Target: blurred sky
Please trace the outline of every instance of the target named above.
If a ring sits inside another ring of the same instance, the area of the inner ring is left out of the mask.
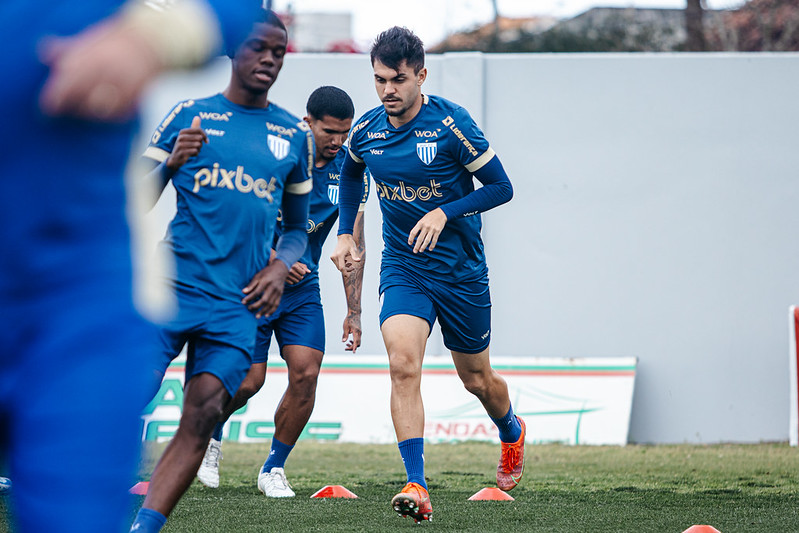
[[[426,46],[431,46],[441,41],[448,34],[482,24],[493,19],[492,0],[273,0],[272,4],[275,11],[284,12],[291,5],[294,12],[352,12],[354,38],[363,48],[367,48],[379,32],[394,25],[406,26],[415,32],[424,42]],[[593,7],[640,7],[685,8],[685,0],[498,0],[498,9],[501,16],[519,17],[543,15],[565,18],[574,16]],[[711,9],[724,9],[736,7],[742,4],[744,0],[705,0],[705,7]]]

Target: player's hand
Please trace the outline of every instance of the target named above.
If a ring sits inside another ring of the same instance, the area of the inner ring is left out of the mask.
[[[345,319],[343,325],[343,331],[342,342],[345,343],[345,350],[355,353],[357,349],[361,344],[362,331],[361,326],[360,313],[350,310]]]
[[[304,264],[300,262],[296,262],[289,271],[287,278],[287,284],[293,284],[297,283],[303,279],[307,274],[311,272],[309,268]]]
[[[39,97],[41,109],[49,115],[66,115],[89,120],[102,121],[122,121],[130,118],[135,114],[140,96],[147,84],[165,68],[151,42],[133,28],[120,23],[119,18],[113,18],[97,24],[70,38],[47,38],[40,43],[39,52],[41,61],[50,67],[50,73]]]
[[[447,221],[447,217],[441,208],[436,208],[428,213],[420,219],[411,231],[408,240],[408,244],[413,247],[413,253],[420,253],[428,249],[432,251],[437,243],[438,238],[444,227]]]
[[[276,260],[257,273],[242,291],[246,295],[242,300],[249,310],[255,313],[257,318],[270,315],[277,309],[281,299],[285,282],[288,274],[288,269],[282,261]]]
[[[359,254],[354,240],[352,234],[343,234],[338,236],[337,243],[333,253],[330,257],[338,270],[345,273],[348,269],[348,256],[351,261],[360,262],[361,258]],[[349,268],[350,270],[352,268],[351,264]]]
[[[174,147],[166,162],[166,166],[172,170],[177,170],[191,158],[198,155],[204,143],[208,143],[208,138],[201,126],[201,120],[199,116],[195,116],[192,120],[191,126],[180,130]]]

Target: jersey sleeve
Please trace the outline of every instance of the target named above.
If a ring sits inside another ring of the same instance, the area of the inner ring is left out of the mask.
[[[360,150],[358,146],[361,137],[363,133],[363,129],[369,122],[369,120],[362,117],[358,123],[352,128],[346,144],[347,144],[348,154],[356,163],[363,164],[364,161]]]
[[[449,141],[455,158],[472,174],[487,164],[495,155],[483,133],[467,111],[459,106],[452,114],[447,116],[442,122],[449,129],[450,135]]]
[[[145,150],[143,156],[154,160],[162,164],[170,155],[175,145],[180,130],[190,126],[193,114],[187,110],[195,104],[192,100],[179,102],[162,121],[153,133],[148,146]]]
[[[370,190],[370,183],[371,175],[367,167],[363,174],[363,193],[359,207],[358,211],[364,211],[369,194]]]
[[[313,181],[312,176],[314,161],[315,148],[313,135],[307,123],[302,121],[296,125],[299,130],[305,133],[300,148],[300,155],[296,164],[287,177],[285,191],[289,194],[294,194],[301,195],[310,193],[313,186]]]

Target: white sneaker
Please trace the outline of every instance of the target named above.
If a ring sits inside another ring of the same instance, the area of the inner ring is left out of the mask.
[[[260,472],[257,484],[259,489],[266,497],[275,498],[279,498],[294,497],[295,495],[288,482],[283,468],[275,467],[269,472]]]
[[[210,488],[217,488],[219,485],[219,462],[222,457],[221,448],[221,441],[211,438],[203,460],[197,472],[197,476],[201,483]]]

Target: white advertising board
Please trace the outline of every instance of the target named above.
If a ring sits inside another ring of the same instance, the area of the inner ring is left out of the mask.
[[[514,409],[526,421],[528,443],[600,444],[623,445],[627,440],[636,368],[636,358],[568,358],[492,357],[492,366],[507,380]],[[362,443],[394,443],[395,437],[389,410],[390,382],[387,356],[345,355],[327,355],[324,361],[318,384],[315,409],[301,437],[305,438]],[[449,357],[438,356],[425,359],[422,387],[426,415],[425,438],[428,442],[446,442],[467,440],[498,441],[497,429],[488,417],[479,401],[465,390]],[[266,383],[246,406],[232,416],[225,428],[224,439],[241,442],[268,442],[274,433],[273,414],[287,384],[286,364],[280,358],[272,358],[268,364]],[[142,434],[143,440],[166,440],[174,434],[181,413],[184,360],[178,359],[169,367],[157,397],[144,410]]]

